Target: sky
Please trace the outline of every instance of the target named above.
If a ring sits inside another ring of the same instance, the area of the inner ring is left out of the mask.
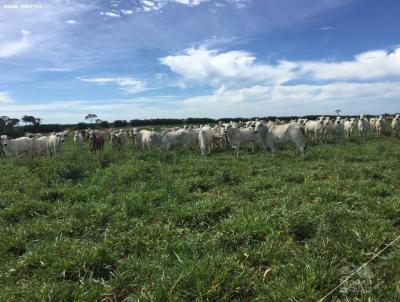
[[[400,111],[400,1],[395,0],[116,0],[0,0],[0,115],[19,118],[27,114],[42,118],[44,123],[71,123],[82,122],[88,113],[93,113],[103,120],[161,118],[282,116],[316,114],[334,114],[336,109],[340,109],[342,115],[393,113]]]

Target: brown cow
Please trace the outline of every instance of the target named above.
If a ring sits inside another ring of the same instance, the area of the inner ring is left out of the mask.
[[[100,135],[93,132],[92,131],[89,137],[90,150],[91,152],[95,152],[99,149],[102,153],[104,146],[104,140],[103,136]]]

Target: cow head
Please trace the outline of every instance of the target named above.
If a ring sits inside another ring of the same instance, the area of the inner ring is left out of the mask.
[[[65,136],[63,132],[60,132],[56,134],[56,137],[59,138],[62,143],[64,142],[65,138]]]
[[[7,135],[1,135],[0,141],[2,146],[7,146],[8,142],[8,138]]]

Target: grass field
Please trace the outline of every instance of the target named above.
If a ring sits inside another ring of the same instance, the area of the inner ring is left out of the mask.
[[[0,301],[194,301],[316,301],[328,292],[353,270],[400,234],[400,140],[392,137],[373,138],[364,143],[356,139],[335,144],[311,146],[304,158],[296,158],[291,148],[276,154],[243,152],[239,159],[231,152],[221,152],[203,158],[198,150],[189,153],[179,150],[168,152],[135,152],[130,147],[120,153],[113,153],[108,145],[105,154],[90,154],[87,145],[83,151],[77,153],[69,137],[63,156],[57,160],[44,157],[31,160],[0,159]],[[400,244],[396,243],[332,295],[326,301],[400,301]]]

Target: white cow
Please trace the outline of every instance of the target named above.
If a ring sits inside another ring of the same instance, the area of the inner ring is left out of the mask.
[[[362,140],[365,140],[367,137],[369,125],[368,119],[363,115],[360,115],[360,119],[358,120],[358,124],[357,124],[360,136]]]
[[[158,149],[161,147],[162,139],[163,138],[162,134],[153,130],[149,131],[150,130],[141,130],[140,132],[143,150],[148,149],[146,150],[154,149]]]
[[[189,150],[191,146],[191,135],[189,131],[187,130],[182,129],[175,131],[171,132],[163,131],[161,144],[162,148],[166,150],[167,151],[174,147],[176,147],[180,146],[187,150]]]
[[[333,134],[333,124],[332,120],[328,117],[325,117],[323,120],[323,140],[326,144],[329,133],[330,134]]]
[[[290,143],[294,145],[296,149],[296,155],[304,154],[306,147],[306,140],[305,130],[300,126],[298,122],[295,122],[282,125],[278,125],[270,122],[266,124],[264,121],[258,121],[255,126],[255,132],[259,137],[261,141],[264,148],[269,147],[272,153],[275,153],[279,144],[285,144]]]
[[[391,125],[393,130],[393,134],[394,136],[398,136],[400,133],[400,115],[398,114],[396,114],[393,119]]]
[[[5,156],[8,157],[14,156],[18,157],[23,154],[27,156],[31,156],[32,154],[32,141],[31,139],[27,137],[23,137],[15,139],[11,139],[6,135],[2,135],[0,138],[2,149],[3,151]]]
[[[299,118],[298,120],[297,118],[297,123],[304,129],[305,129],[305,125],[308,121],[308,119],[303,119]]]
[[[135,149],[143,150],[142,136],[142,132],[147,130],[138,131],[137,127],[130,130],[130,135],[133,141],[134,145],[137,148]]]
[[[381,115],[376,121],[375,124],[376,132],[378,137],[379,137],[383,134],[384,134],[385,129],[386,125],[386,118]]]
[[[198,139],[200,131],[201,128],[197,128],[189,127],[189,129],[188,130],[191,136],[191,144],[192,146],[197,144],[199,141]]]
[[[114,151],[119,151],[123,149],[123,144],[122,142],[120,133],[111,132],[110,135],[110,143]]]
[[[81,131],[77,130],[75,131],[74,132],[74,138],[73,138],[75,146],[78,148],[80,148],[82,144],[84,139],[82,135]]]
[[[218,146],[219,149],[226,149],[228,143],[226,135],[224,133],[224,128],[221,123],[212,128],[213,134],[213,145],[215,149]]]
[[[339,140],[342,138],[344,127],[344,122],[346,122],[342,118],[338,116],[335,121],[333,125],[333,132],[334,138],[335,140]]]
[[[356,124],[356,119],[354,118],[349,118],[351,119],[346,119],[344,123],[344,131],[348,139],[352,139],[351,138],[354,128]]]
[[[118,133],[115,135],[117,135],[121,145],[122,150],[125,146],[126,142],[126,138],[127,136],[125,130],[121,129],[120,129]]]
[[[47,151],[48,137],[44,136],[43,137],[37,138],[32,138],[32,151],[33,155],[46,155],[47,153]]]
[[[376,129],[376,122],[377,118],[370,118],[369,123],[371,128],[374,130]]]
[[[201,153],[203,155],[205,155],[210,154],[213,146],[213,141],[214,133],[212,129],[209,125],[206,125],[201,128],[200,129],[198,137]]]
[[[63,150],[64,137],[64,133],[62,132],[58,132],[60,133],[52,134],[48,137],[47,148],[48,154],[51,156],[56,156],[57,154],[61,154]]]
[[[318,143],[320,143],[322,142],[323,130],[323,123],[324,123],[322,118],[318,118],[318,119],[314,121],[312,119],[311,121],[307,121],[305,125],[305,132],[308,139],[308,140],[312,141],[313,140]]]
[[[258,139],[258,137],[255,132],[253,127],[245,128],[239,128],[235,125],[233,125],[229,124],[225,126],[225,133],[230,144],[236,151],[237,156],[239,156],[239,151],[241,143],[242,144],[251,143],[252,145],[252,150],[254,153],[254,144]]]

